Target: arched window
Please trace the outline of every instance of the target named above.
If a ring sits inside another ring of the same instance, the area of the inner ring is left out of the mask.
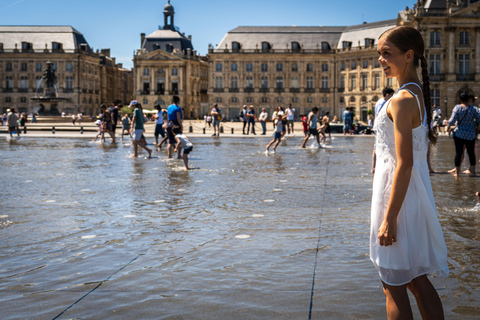
[[[271,44],[268,42],[262,42],[262,50],[263,52],[267,52],[270,51],[271,47]]]
[[[231,43],[232,49],[232,51],[236,52],[240,50],[241,48],[241,46],[239,42],[233,42]]]
[[[330,50],[331,48],[329,43],[327,42],[322,42],[321,45],[322,50]]]
[[[353,95],[350,99],[350,102],[355,102],[355,98]]]
[[[301,50],[301,47],[299,43],[297,42],[291,42],[291,48],[293,52],[297,52]]]
[[[361,101],[363,102],[367,102],[367,97],[366,96],[362,96]]]

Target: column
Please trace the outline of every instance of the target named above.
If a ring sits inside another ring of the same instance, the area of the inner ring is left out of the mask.
[[[455,35],[456,27],[447,27],[445,29],[448,34],[448,43],[446,44],[448,47],[448,66],[446,72],[446,80],[449,81],[456,81],[455,64]]]
[[[480,81],[480,27],[476,27],[475,30],[476,39],[475,56],[475,79],[476,81]]]

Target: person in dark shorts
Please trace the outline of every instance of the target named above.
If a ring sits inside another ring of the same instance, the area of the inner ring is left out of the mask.
[[[168,121],[166,126],[167,130],[168,144],[168,148],[167,155],[168,153],[168,158],[172,158],[172,152],[176,144],[175,134],[183,132],[183,122],[182,124],[183,115],[181,107],[178,105],[180,102],[180,98],[177,96],[173,96],[172,103],[167,109],[167,119]],[[174,127],[176,128],[174,133]],[[182,150],[178,150],[179,153]]]
[[[188,155],[193,149],[193,145],[189,139],[184,134],[180,133],[179,133],[175,135],[175,138],[177,143],[175,149],[178,153],[178,158],[183,160],[185,167],[186,170],[188,170]],[[181,150],[183,147],[183,155],[184,156],[180,157]]]

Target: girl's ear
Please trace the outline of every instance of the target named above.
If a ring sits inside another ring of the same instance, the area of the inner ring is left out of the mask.
[[[414,56],[414,51],[411,49],[406,52],[406,62],[408,63],[413,62],[414,57],[415,55]]]

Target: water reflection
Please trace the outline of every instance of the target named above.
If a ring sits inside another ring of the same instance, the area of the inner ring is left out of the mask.
[[[2,187],[0,221],[0,290],[10,293],[1,298],[0,311],[5,318],[34,318],[51,319],[107,278],[107,282],[67,312],[64,318],[107,318],[120,309],[124,318],[137,318],[132,306],[141,306],[144,320],[175,316],[191,319],[210,318],[236,319],[240,311],[243,318],[307,318],[311,304],[313,319],[384,318],[383,296],[378,278],[368,258],[369,213],[372,181],[370,170],[373,139],[365,137],[335,137],[329,148],[301,150],[301,137],[291,138],[279,146],[276,154],[265,155],[264,150],[271,137],[240,139],[193,138],[194,150],[190,155],[191,171],[184,171],[182,160],[167,160],[163,149],[154,159],[128,158],[133,148],[127,144],[94,143],[79,139],[39,139],[25,138],[15,141],[0,140],[2,173],[0,183]],[[439,215],[449,251],[450,277],[436,280],[449,320],[478,316],[480,248],[479,244],[480,212],[474,196],[479,180],[462,175],[457,180],[447,174],[431,175]],[[453,167],[453,142],[442,138],[432,150],[432,162],[436,170],[444,172]]]

